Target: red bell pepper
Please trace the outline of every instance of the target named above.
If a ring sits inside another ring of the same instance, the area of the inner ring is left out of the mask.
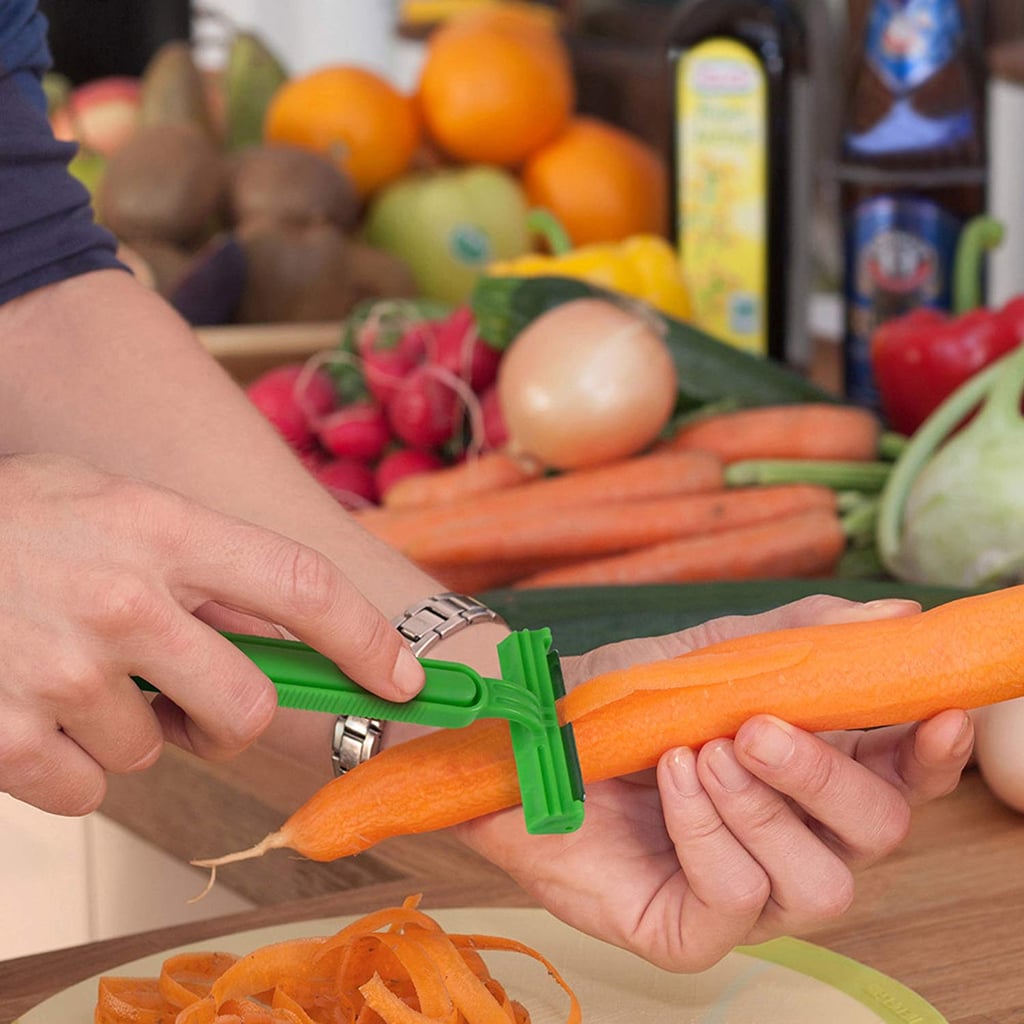
[[[1002,240],[1002,226],[988,218],[980,218],[965,227],[957,258],[953,314],[925,307],[880,325],[871,340],[872,369],[885,417],[893,429],[910,436],[940,403],[970,377],[1017,346],[1024,337],[1024,295],[997,310],[976,308],[980,281],[979,265],[982,252]]]

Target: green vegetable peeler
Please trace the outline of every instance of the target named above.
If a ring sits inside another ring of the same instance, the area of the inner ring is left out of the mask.
[[[501,641],[497,648],[503,679],[484,678],[466,664],[422,658],[426,679],[423,690],[409,702],[391,702],[368,692],[344,674],[331,660],[298,641],[223,633],[275,683],[280,706],[345,715],[354,715],[456,729],[481,718],[500,718],[508,720],[527,830],[535,834],[567,833],[578,829],[583,821],[583,781],[571,725],[559,726],[555,703],[565,693],[558,655],[551,647],[550,629],[518,630]],[[156,691],[154,685],[133,676],[141,690]]]

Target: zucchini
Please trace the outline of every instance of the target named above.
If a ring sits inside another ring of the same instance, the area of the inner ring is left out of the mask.
[[[578,587],[541,590],[495,590],[480,596],[483,601],[503,615],[514,629],[550,627],[555,645],[562,655],[577,655],[609,642],[668,633],[726,615],[759,613],[809,595],[825,593],[861,602],[884,598],[910,598],[929,608],[966,595],[968,591],[952,588],[906,584],[889,580],[855,579],[807,580],[785,579],[748,582],[723,582],[629,586]]]
[[[781,364],[726,344],[682,321],[659,314],[666,327],[666,340],[676,366],[679,393],[678,408],[684,411],[727,400],[746,406],[816,402],[838,402],[838,398]],[[622,296],[579,279],[554,277],[484,277],[477,281],[470,302],[483,341],[502,350],[534,319],[555,306],[580,298],[604,298],[613,302],[622,302]]]

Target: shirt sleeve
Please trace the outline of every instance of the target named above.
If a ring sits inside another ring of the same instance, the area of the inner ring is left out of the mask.
[[[50,283],[95,270],[123,268],[116,256],[116,239],[95,223],[87,189],[68,172],[68,164],[76,151],[76,145],[55,140],[50,127],[40,78],[51,62],[46,39],[47,23],[33,0],[3,0],[0,4],[0,304]]]

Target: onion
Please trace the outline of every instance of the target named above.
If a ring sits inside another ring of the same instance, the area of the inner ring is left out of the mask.
[[[497,388],[512,453],[535,458],[551,469],[569,469],[606,462],[636,454],[652,444],[671,417],[678,394],[674,362],[653,317],[600,299],[581,299],[565,303],[539,316],[513,340],[500,364]]]

